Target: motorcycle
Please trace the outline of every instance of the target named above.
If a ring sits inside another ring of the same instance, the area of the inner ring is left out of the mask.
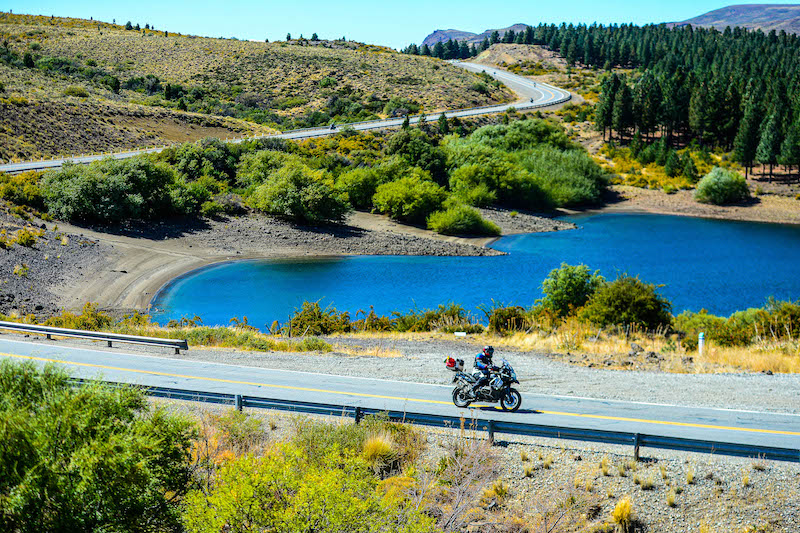
[[[497,371],[492,373],[488,384],[480,388],[473,397],[471,393],[472,387],[482,375],[481,370],[473,369],[473,374],[464,373],[464,362],[460,359],[448,358],[445,362],[447,368],[455,373],[452,382],[456,384],[452,394],[453,404],[458,407],[467,407],[473,402],[481,402],[500,403],[502,410],[514,412],[520,408],[522,401],[521,394],[510,385],[519,383],[515,372],[507,360],[503,359],[502,364]]]

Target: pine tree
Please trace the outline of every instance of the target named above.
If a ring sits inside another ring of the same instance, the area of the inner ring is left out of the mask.
[[[311,37],[311,41],[319,41],[318,33],[314,32]]]
[[[773,173],[773,166],[777,163],[780,147],[780,139],[778,129],[778,120],[777,113],[773,113],[762,122],[760,140],[756,149],[755,160],[762,165],[769,165],[769,170],[770,182],[772,181]]]
[[[780,164],[789,167],[797,166],[800,170],[800,120],[796,120],[789,128],[786,136],[781,146],[781,152],[778,160]]]
[[[431,54],[430,48],[429,48],[428,44],[424,44],[421,46],[420,51],[420,55],[426,56],[430,56]]]
[[[670,149],[664,166],[665,173],[670,177],[675,177],[679,174],[681,170],[680,165],[680,158],[675,150]]]
[[[745,166],[746,176],[754,161],[758,140],[758,135],[759,123],[757,115],[758,111],[756,104],[751,102],[746,108],[744,116],[740,122],[736,137],[734,141],[734,155],[736,160]]]
[[[445,54],[444,53],[444,47],[442,43],[441,42],[437,42],[434,46],[431,52],[431,55],[438,58],[443,59]]]
[[[447,118],[444,112],[438,117],[438,126],[440,134],[445,135],[449,133],[449,126]]]
[[[400,129],[407,130],[411,127],[410,126],[409,116],[406,114],[403,122]]]
[[[287,32],[286,39],[287,42],[292,40],[291,35],[292,34],[288,33]]]
[[[495,44],[499,42],[500,41],[500,37],[499,32],[496,30],[491,33],[489,40],[491,44]]]
[[[133,29],[133,25],[132,25],[131,21],[128,21],[125,25],[125,29],[127,30],[131,30]]]
[[[610,77],[606,77],[602,83],[601,88],[601,92],[595,112],[595,119],[596,127],[602,130],[604,140],[606,134],[606,130],[612,127],[613,112],[614,106],[614,98],[618,90],[620,83],[619,78],[615,72]]]
[[[627,134],[629,129],[633,124],[633,102],[630,88],[625,80],[620,80],[620,86],[614,98],[614,104],[612,114],[612,126],[617,132],[621,139],[624,139]]]
[[[685,178],[692,183],[696,183],[699,179],[699,173],[693,159],[688,151],[684,155],[682,169],[682,173]]]

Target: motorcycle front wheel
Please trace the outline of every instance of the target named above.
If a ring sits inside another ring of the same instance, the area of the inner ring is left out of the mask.
[[[503,410],[508,411],[515,412],[520,408],[522,401],[521,394],[517,390],[513,388],[509,388],[501,398],[500,403]]]
[[[471,402],[464,390],[459,387],[454,389],[452,395],[453,402],[455,406],[461,408],[468,407]]]

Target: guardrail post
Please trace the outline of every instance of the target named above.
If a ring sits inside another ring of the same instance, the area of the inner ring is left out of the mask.
[[[175,355],[180,355],[180,350],[177,346],[175,349]]]
[[[107,342],[107,347],[111,348],[112,346],[112,342],[113,341],[109,340]]]
[[[360,407],[355,407],[354,414],[355,424],[359,424],[363,416],[362,408]]]
[[[639,433],[634,434],[634,460],[638,462],[640,458],[640,442],[641,438]]]
[[[495,435],[494,426],[494,422],[493,420],[489,420],[487,426],[489,443],[494,444],[494,433]]]
[[[243,409],[243,399],[242,395],[235,395],[235,406],[236,410],[241,412]]]
[[[47,334],[46,337],[47,340],[52,340],[52,338],[50,334]]]

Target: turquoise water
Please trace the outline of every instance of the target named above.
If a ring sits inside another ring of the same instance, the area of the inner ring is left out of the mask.
[[[304,301],[316,301],[355,313],[372,305],[379,314],[434,307],[441,303],[455,302],[478,314],[477,306],[498,302],[528,306],[541,296],[540,284],[550,270],[564,263],[588,265],[610,279],[623,271],[662,286],[659,291],[673,302],[673,311],[706,309],[715,314],[726,315],[745,308],[762,306],[768,297],[800,300],[800,227],[643,214],[604,214],[566,218],[578,224],[579,230],[510,236],[500,239],[492,246],[510,255],[495,257],[434,257],[368,256],[282,261],[240,261],[216,265],[193,272],[168,284],[154,299],[154,317],[160,322],[198,314],[206,324],[227,324],[231,317],[246,315],[252,325],[262,328],[276,320],[283,322]]]

